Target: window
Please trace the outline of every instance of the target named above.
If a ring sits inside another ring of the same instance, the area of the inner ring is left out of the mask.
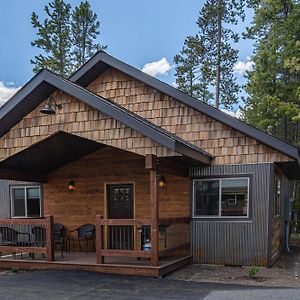
[[[41,216],[41,205],[40,186],[29,186],[27,187],[19,186],[17,187],[11,187],[11,207],[12,217],[28,217],[37,218]]]
[[[194,180],[194,201],[193,205],[195,217],[249,217],[249,178],[244,177],[242,178],[229,178]]]
[[[281,182],[279,178],[275,178],[275,185],[274,202],[274,216],[279,216],[280,214],[280,203],[281,187]]]

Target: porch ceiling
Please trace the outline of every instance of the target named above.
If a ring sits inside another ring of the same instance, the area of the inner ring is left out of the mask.
[[[41,141],[14,155],[9,157],[0,163],[0,169],[1,169],[32,172],[46,174],[51,172],[67,164],[106,146],[106,145],[60,131]]]

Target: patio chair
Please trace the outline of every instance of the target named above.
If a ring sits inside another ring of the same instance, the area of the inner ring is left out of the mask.
[[[61,253],[61,258],[63,258],[63,254],[65,246],[65,240],[64,233],[65,229],[64,225],[59,223],[55,223],[54,225],[53,223],[53,233],[54,243],[55,245],[58,244],[60,245]]]
[[[74,242],[78,242],[79,246],[79,250],[81,251],[81,242],[84,241],[86,242],[86,249],[88,254],[88,247],[89,241],[92,241],[93,249],[95,252],[95,240],[94,242],[95,236],[95,225],[91,224],[84,224],[75,229],[76,230],[69,231],[69,234],[67,238],[68,246],[68,250],[70,253],[70,246],[71,240],[74,244]],[[76,237],[72,237],[70,234],[74,232],[76,232],[77,236]]]
[[[40,226],[36,226],[32,228],[33,239],[33,243],[35,247],[45,247],[46,245],[46,229],[44,227]]]
[[[59,223],[55,223],[57,224],[53,224],[53,242],[55,245],[58,244],[60,245],[61,252],[61,256],[63,259],[64,243],[65,245],[64,238],[64,225],[63,225]],[[46,245],[46,230],[44,227],[40,226],[36,226],[32,228],[32,233],[34,237],[34,239],[33,244],[37,247],[45,247]]]
[[[46,230],[44,227],[40,226],[36,226],[32,228],[33,240],[33,245],[36,247],[45,247],[46,245]],[[30,253],[30,257],[31,256],[33,260],[34,258],[34,253]],[[43,254],[42,254],[43,256],[45,255]]]
[[[10,227],[6,226],[1,226],[0,229],[1,241],[0,245],[3,246],[9,246],[14,247],[12,246],[18,247],[18,246],[22,247],[23,246],[27,246],[31,244],[30,239],[30,234],[28,233],[18,231]],[[23,236],[27,237],[27,239],[22,241],[19,238],[19,236]],[[14,252],[13,251],[13,255],[14,259],[16,257],[16,253]],[[2,254],[0,251],[0,256],[1,258]],[[21,254],[21,259],[22,257],[22,252]]]

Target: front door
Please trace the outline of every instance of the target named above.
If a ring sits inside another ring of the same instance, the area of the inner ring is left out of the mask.
[[[112,184],[107,186],[108,212],[108,219],[134,219],[133,204],[133,184]],[[108,227],[108,243],[110,249],[133,250],[134,232],[134,226],[115,225]]]

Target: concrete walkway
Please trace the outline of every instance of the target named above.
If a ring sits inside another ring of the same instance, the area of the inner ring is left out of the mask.
[[[300,289],[268,289],[230,285],[198,283],[183,281],[136,277],[110,275],[80,271],[57,271],[49,270],[45,271],[26,272],[22,274],[0,277],[0,300],[21,299],[39,300],[56,299],[54,300],[65,299],[150,299],[203,299],[207,300],[214,299],[270,299],[274,300],[279,299],[300,299]]]

